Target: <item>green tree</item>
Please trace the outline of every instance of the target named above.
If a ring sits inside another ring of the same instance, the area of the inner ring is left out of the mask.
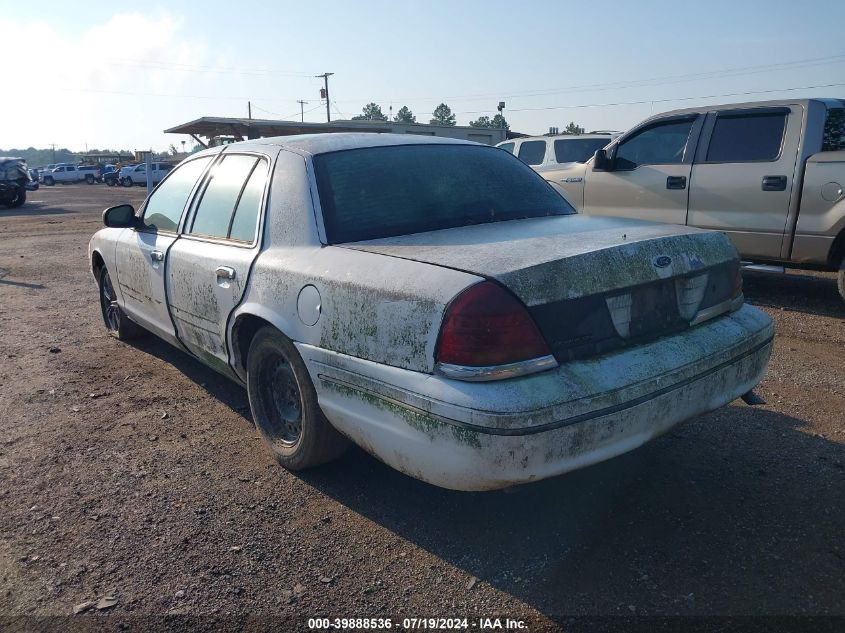
[[[449,107],[444,103],[442,103],[436,107],[433,113],[433,117],[430,121],[430,124],[452,126],[456,126],[456,118]]]
[[[398,122],[407,123],[416,123],[416,118],[412,111],[406,106],[402,106],[394,117],[394,121]]]
[[[469,125],[472,127],[483,128],[489,128],[493,127],[490,117],[486,116],[481,116],[474,121],[470,121]]]
[[[562,134],[579,135],[585,132],[584,128],[578,125],[571,121],[564,130]]]
[[[383,114],[380,106],[373,102],[371,102],[363,107],[361,115],[352,116],[352,120],[388,121],[388,117]]]
[[[491,123],[490,127],[497,129],[502,129],[509,130],[509,125],[504,117],[500,112],[491,119]]]

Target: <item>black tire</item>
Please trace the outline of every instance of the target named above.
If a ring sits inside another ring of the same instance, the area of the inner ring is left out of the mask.
[[[56,183],[55,182],[54,178],[51,176],[46,176],[44,179],[44,184],[48,186],[52,186]]]
[[[132,187],[134,183],[131,177],[125,177],[123,181],[123,186],[128,187]]]
[[[143,335],[145,331],[127,316],[117,303],[113,288],[107,268],[103,265],[99,277],[100,299],[101,311],[104,323],[109,334],[122,341],[136,338]]]
[[[115,180],[110,178],[105,180],[106,184],[110,187],[116,186],[115,185]]]
[[[310,468],[330,461],[341,455],[348,446],[348,442],[327,420],[318,405],[316,392],[306,367],[292,342],[274,328],[266,326],[257,332],[250,345],[247,361],[247,383],[250,408],[258,430],[271,448],[277,461],[285,468],[294,471]]]
[[[10,202],[6,203],[9,208],[16,208],[21,207],[25,203],[26,199],[26,190],[24,186],[18,186],[16,194],[14,198]]]
[[[838,290],[841,297],[845,302],[845,258],[844,256],[839,269],[837,280]]]
[[[88,174],[85,176],[85,180],[88,185],[93,185],[95,182],[95,178],[92,174]]]

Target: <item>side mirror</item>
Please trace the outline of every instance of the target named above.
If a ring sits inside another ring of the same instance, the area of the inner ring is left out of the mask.
[[[117,228],[128,228],[136,226],[137,220],[133,206],[128,204],[122,204],[106,209],[103,213],[103,222],[106,227]]]
[[[595,152],[593,160],[593,171],[613,171],[614,167],[614,161],[608,154],[606,149],[600,149]]]

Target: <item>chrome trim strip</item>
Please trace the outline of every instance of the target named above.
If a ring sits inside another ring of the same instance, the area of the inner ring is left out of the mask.
[[[740,293],[738,296],[710,307],[699,311],[690,323],[691,326],[694,326],[728,312],[732,312],[738,310],[744,303],[744,294]]]
[[[435,372],[451,379],[474,382],[499,380],[532,374],[554,368],[558,366],[556,359],[551,355],[507,364],[491,366],[464,366],[446,363],[436,363]]]

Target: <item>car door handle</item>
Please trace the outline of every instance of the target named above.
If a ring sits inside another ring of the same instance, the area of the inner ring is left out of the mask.
[[[786,189],[787,181],[787,177],[782,175],[771,175],[762,177],[762,191],[783,191]]]
[[[215,272],[217,278],[222,278],[232,280],[235,278],[236,274],[235,270],[233,268],[226,266],[218,266]]]
[[[686,176],[668,176],[666,182],[666,189],[682,190],[686,188],[687,180]]]
[[[160,251],[155,250],[150,253],[150,257],[152,261],[160,262],[163,261],[164,257],[164,253]]]

